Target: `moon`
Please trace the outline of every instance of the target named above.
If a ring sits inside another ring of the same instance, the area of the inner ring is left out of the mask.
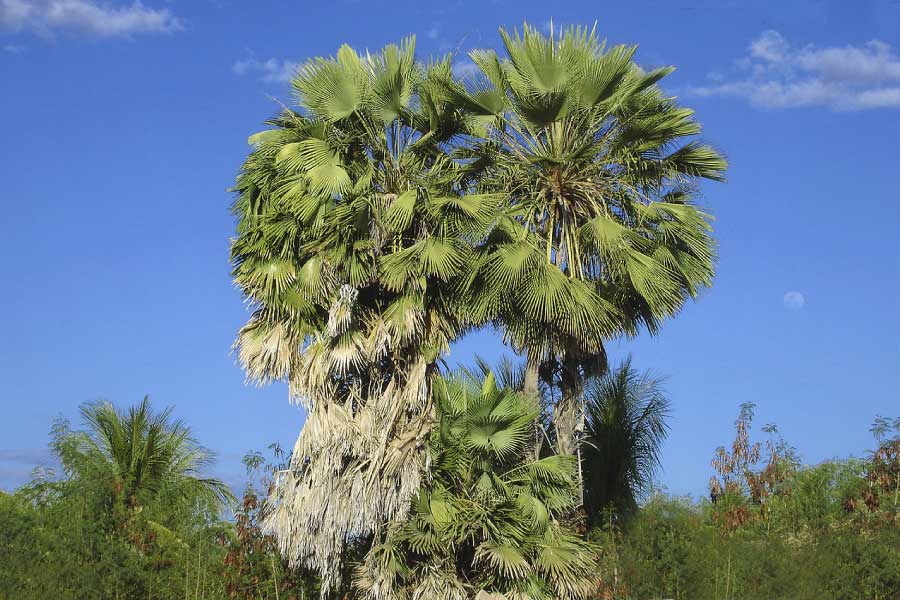
[[[804,307],[806,300],[804,295],[798,291],[788,291],[783,298],[783,303],[786,308],[790,310],[798,310]]]

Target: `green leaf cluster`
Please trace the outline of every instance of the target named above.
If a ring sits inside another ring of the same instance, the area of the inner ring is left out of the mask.
[[[595,582],[595,549],[559,519],[576,505],[578,494],[574,460],[568,456],[531,457],[532,424],[539,411],[534,399],[512,389],[499,387],[491,370],[477,373],[456,372],[434,385],[439,423],[431,436],[432,478],[414,498],[408,519],[391,524],[383,538],[374,545],[358,569],[355,584],[372,598],[398,600],[416,598],[471,598],[480,593],[499,598],[561,599],[586,597]]]

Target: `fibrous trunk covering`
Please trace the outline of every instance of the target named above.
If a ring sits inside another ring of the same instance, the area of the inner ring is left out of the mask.
[[[291,366],[290,381],[291,396],[303,404],[309,416],[296,442],[289,469],[277,475],[264,527],[277,538],[281,552],[294,564],[316,569],[322,576],[323,596],[341,581],[344,552],[348,544],[377,535],[382,524],[404,518],[427,465],[427,437],[432,423],[431,379],[436,373],[433,362],[422,352],[396,342],[378,316],[355,305],[355,294],[342,294],[335,303],[327,332],[304,348]],[[342,320],[339,315],[353,315]]]

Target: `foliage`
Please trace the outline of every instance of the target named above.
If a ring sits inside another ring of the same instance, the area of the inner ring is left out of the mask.
[[[316,579],[308,573],[290,568],[287,561],[278,551],[276,540],[263,532],[261,525],[265,498],[272,483],[272,476],[278,471],[286,467],[284,453],[277,443],[269,447],[273,452],[272,462],[259,453],[248,453],[243,460],[249,480],[241,501],[234,515],[234,527],[219,538],[219,542],[228,549],[220,569],[227,598],[245,600],[266,600],[284,598],[288,600],[303,600],[316,597],[319,593]],[[257,477],[262,479],[257,483],[253,482]]]
[[[786,495],[773,496],[786,478],[797,466],[796,451],[781,438],[775,425],[767,425],[764,429],[769,435],[766,445],[767,456],[762,466],[762,447],[759,442],[751,443],[750,434],[755,408],[753,403],[741,404],[739,417],[735,422],[735,436],[730,452],[724,447],[717,448],[712,464],[717,474],[709,480],[710,498],[716,509],[715,516],[720,526],[727,531],[741,526],[750,521],[766,520],[771,502],[782,502]]]
[[[463,126],[439,83],[451,75],[449,59],[426,66],[415,61],[413,38],[363,56],[344,45],[335,57],[306,62],[292,82],[299,110],[286,109],[269,123],[275,128],[250,137],[254,149],[242,168],[237,185],[238,236],[232,246],[235,280],[255,310],[238,337],[237,349],[249,377],[260,382],[287,378],[293,398],[303,403],[309,415],[292,454],[294,463],[278,477],[267,524],[293,565],[309,565],[324,575],[326,587],[339,584],[342,553],[349,542],[372,535],[383,522],[402,518],[422,481],[432,412],[430,387],[437,374],[437,359],[472,324],[460,283],[473,261],[471,246],[491,225],[496,200],[490,195],[468,193],[459,164],[449,155],[451,140]]]
[[[864,458],[802,466],[790,448],[775,432],[748,473],[758,475],[769,464],[768,451],[794,457],[756,502],[749,486],[740,485],[734,495],[751,517],[723,528],[722,506],[729,494],[701,501],[653,495],[626,521],[615,519],[613,511],[605,511],[583,541],[560,516],[578,499],[573,464],[567,456],[534,457],[529,422],[537,409],[533,397],[494,383],[494,377],[478,371],[437,380],[434,394],[442,425],[428,438],[433,476],[414,500],[407,520],[391,523],[379,533],[375,545],[352,545],[345,556],[347,566],[356,566],[356,588],[333,589],[327,598],[451,598],[513,598],[524,589],[528,598],[586,597],[593,600],[666,598],[681,599],[894,599],[900,592],[900,525],[893,499],[896,488],[897,458],[893,450],[899,432],[877,429],[875,449]],[[161,503],[146,494],[140,512],[126,511],[126,522],[106,469],[84,469],[59,477],[44,471],[12,494],[0,493],[0,599],[35,600],[51,597],[63,600],[145,598],[153,600],[198,600],[202,598],[240,598],[306,600],[322,591],[315,575],[292,569],[260,525],[266,504],[260,502],[276,474],[289,464],[276,445],[271,462],[259,453],[247,456],[250,483],[232,522],[224,522],[197,502]],[[53,439],[74,435],[70,429],[56,426]],[[512,373],[497,372],[496,381],[520,379]],[[755,445],[749,421],[745,447]],[[870,491],[878,502],[865,502]]]
[[[720,447],[714,461],[719,477],[710,501],[694,502],[657,496],[651,499],[621,531],[613,521],[591,535],[604,543],[604,554],[617,558],[612,564],[605,564],[604,578],[610,583],[612,568],[619,584],[609,587],[614,598],[674,598],[749,599],[788,598],[805,599],[896,598],[900,592],[900,527],[893,504],[858,500],[875,487],[889,500],[895,483],[888,475],[897,464],[889,448],[897,438],[875,424],[877,448],[867,460],[828,461],[815,466],[801,466],[794,450],[768,425],[767,457],[762,459],[762,445],[751,441],[753,406],[745,404],[736,423],[737,435],[730,452]]]
[[[558,448],[564,453],[574,454],[582,417],[578,402],[585,378],[605,369],[604,340],[645,329],[653,332],[713,278],[714,246],[708,216],[695,205],[699,179],[722,180],[727,164],[718,151],[695,140],[701,129],[691,110],[680,106],[655,84],[673,70],[668,67],[645,72],[632,61],[636,47],[606,46],[593,31],[578,27],[550,31],[549,36],[526,24],[521,32],[500,30],[506,56],[485,49],[469,54],[479,71],[475,78],[451,83],[452,99],[464,110],[473,138],[459,151],[481,191],[504,194],[504,212],[478,254],[477,274],[471,285],[475,315],[500,325],[514,348],[525,353],[529,359],[530,391],[535,392],[537,375],[560,390],[554,418]]]
[[[408,520],[391,524],[358,568],[356,584],[371,599],[468,599],[480,593],[499,598],[561,599],[585,598],[595,584],[595,550],[558,519],[561,514],[575,506],[577,499],[574,461],[566,455],[533,459],[530,431],[538,409],[532,397],[498,386],[492,371],[451,375],[434,385],[439,425],[431,436],[432,466],[430,483],[416,496]]]
[[[887,519],[900,522],[900,418],[890,420],[878,416],[871,430],[878,445],[866,466],[865,483],[858,492],[861,501],[870,512],[880,513]],[[848,494],[845,502],[848,509],[855,509],[859,507],[859,503],[853,495]]]
[[[670,403],[662,388],[663,379],[656,378],[649,372],[640,373],[632,368],[630,356],[621,365],[602,376],[588,381],[585,394],[586,414],[586,426],[581,449],[581,458],[584,475],[584,505],[593,523],[602,523],[604,510],[610,509],[619,517],[627,517],[636,510],[642,493],[648,490],[660,461],[661,445],[667,434]]]
[[[836,513],[824,522],[815,517],[807,522],[800,521],[793,528],[804,535],[791,534],[789,528],[764,529],[755,524],[733,530],[724,536],[708,502],[697,503],[658,496],[642,508],[617,543],[611,544],[619,559],[617,566],[620,583],[615,598],[664,598],[683,599],[706,598],[713,600],[790,598],[800,600],[875,598],[892,599],[900,592],[900,528],[860,529],[849,516]],[[814,495],[804,500],[803,504],[822,504]],[[790,518],[803,518],[795,513]]]
[[[58,422],[54,430],[53,448],[67,474],[75,478],[95,478],[105,482],[113,495],[113,503],[117,511],[125,510],[129,514],[120,516],[127,518],[155,504],[168,506],[197,503],[205,510],[217,511],[233,500],[233,496],[222,481],[201,476],[200,472],[211,464],[214,456],[199,445],[183,422],[171,420],[171,408],[155,414],[146,396],[140,404],[121,411],[107,401],[82,405],[80,411],[85,428],[74,432],[65,421]]]
[[[219,481],[203,477],[200,472],[213,457],[196,443],[183,423],[169,419],[170,412],[154,413],[147,400],[123,413],[106,403],[82,406],[86,430],[73,431],[65,421],[55,424],[51,446],[66,473],[62,479],[49,472],[37,473],[35,479],[11,495],[0,494],[0,597],[21,600],[52,598],[79,600],[85,598],[178,598],[189,600],[221,595],[224,591],[216,575],[224,550],[214,540],[230,526],[220,521],[219,511],[230,494]]]

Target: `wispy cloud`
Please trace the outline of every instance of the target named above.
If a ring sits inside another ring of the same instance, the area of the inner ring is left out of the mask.
[[[126,37],[139,34],[168,33],[183,30],[183,23],[167,8],[158,9],[148,8],[138,1],[128,5],[114,5],[93,0],[0,0],[0,28],[13,31],[30,31],[43,35],[51,35],[57,31],[69,31],[101,37]]]
[[[453,73],[456,77],[465,78],[469,78],[473,77],[480,72],[479,67],[471,60],[467,58],[460,60],[453,63],[452,68]]]
[[[12,44],[8,44],[3,47],[3,51],[12,54],[20,54],[24,53],[25,49],[23,46]]]
[[[232,70],[238,75],[258,75],[263,81],[270,82],[284,83],[291,80],[301,65],[300,63],[281,59],[271,58],[263,61],[252,57],[236,61],[233,65]]]
[[[837,110],[859,110],[879,108],[900,108],[900,60],[891,46],[881,41],[873,40],[861,46],[800,46],[793,44],[777,31],[770,30],[763,33],[748,46],[748,55],[737,61],[735,70],[729,77],[718,73],[711,75],[712,84],[687,88],[688,93],[699,96],[727,96],[743,98],[755,106],[773,108],[824,106]]]
[[[0,462],[14,463],[29,466],[35,466],[45,464],[53,459],[53,453],[47,448],[16,448],[12,449],[0,449]]]
[[[0,449],[0,488],[13,489],[23,484],[33,477],[35,469],[48,468],[55,472],[59,467],[57,460],[48,448],[17,448],[13,449]]]

